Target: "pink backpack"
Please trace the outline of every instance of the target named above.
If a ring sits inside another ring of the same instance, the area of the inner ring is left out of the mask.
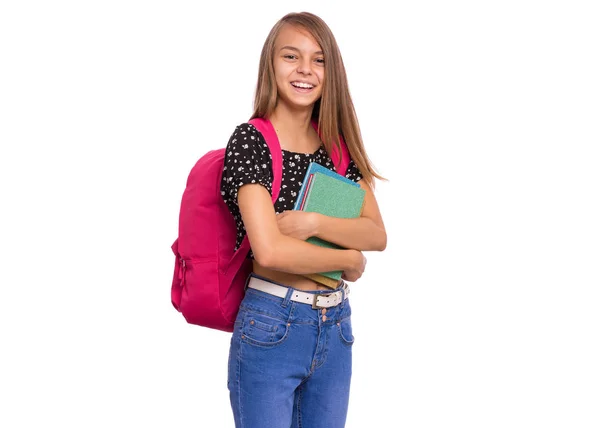
[[[175,255],[175,265],[171,293],[172,304],[184,317],[188,323],[229,332],[233,332],[233,326],[244,292],[245,283],[252,270],[252,262],[247,256],[251,246],[246,235],[239,249],[234,252],[237,232],[235,221],[222,197],[220,188],[225,156],[225,148],[209,151],[199,159],[189,174],[180,207],[178,236],[171,248]],[[272,200],[274,204],[277,199],[280,191],[282,172],[282,155],[280,145],[274,129],[269,120],[256,118],[249,121],[263,136],[269,148],[272,158],[274,180],[272,184]],[[347,148],[342,141],[342,162],[338,172],[345,174],[350,158]],[[336,165],[339,157],[334,147],[332,159]],[[316,130],[316,123],[312,122]]]

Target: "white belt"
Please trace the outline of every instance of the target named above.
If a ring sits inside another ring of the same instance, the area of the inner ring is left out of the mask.
[[[345,282],[341,290],[326,294],[314,294],[294,289],[291,296],[290,300],[298,302],[312,305],[313,308],[329,308],[339,305],[343,300],[347,299],[350,290]],[[282,298],[286,298],[289,288],[252,276],[249,281],[247,287],[261,291]]]

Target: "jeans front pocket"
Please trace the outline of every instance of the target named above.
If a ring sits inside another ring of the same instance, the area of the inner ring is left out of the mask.
[[[288,323],[284,320],[276,318],[260,313],[250,311],[245,314],[241,328],[242,340],[253,345],[267,347],[272,347],[283,343],[288,336],[289,328]]]
[[[347,317],[339,321],[337,324],[339,335],[342,342],[350,347],[354,342],[354,337],[352,331],[351,317]]]

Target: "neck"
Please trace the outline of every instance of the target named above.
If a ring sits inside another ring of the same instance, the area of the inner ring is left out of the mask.
[[[305,139],[312,131],[311,121],[312,111],[312,107],[304,110],[293,110],[288,107],[284,103],[280,102],[269,117],[269,119],[277,131],[279,133],[292,136],[292,135],[299,139]]]

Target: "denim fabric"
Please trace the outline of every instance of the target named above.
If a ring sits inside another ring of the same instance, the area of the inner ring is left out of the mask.
[[[353,338],[350,317],[351,311],[348,299],[334,308],[314,309],[310,305],[289,300],[293,288],[289,290],[286,298],[280,298],[264,292],[248,288],[239,310],[231,340],[228,369],[228,387],[236,428],[341,428],[345,426],[350,388]],[[310,293],[325,294],[331,291],[319,290]]]

